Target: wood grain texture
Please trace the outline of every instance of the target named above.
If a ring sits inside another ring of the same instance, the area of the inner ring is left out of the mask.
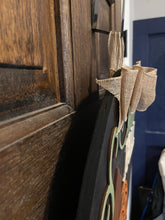
[[[121,32],[121,25],[122,21],[121,14],[122,13],[121,8],[121,0],[116,0],[115,3],[115,31],[120,32]]]
[[[23,137],[28,135],[36,130],[37,130],[43,127],[48,124],[52,123],[53,121],[58,120],[63,117],[66,117],[67,115],[72,113],[73,111],[70,107],[65,104],[60,103],[50,107],[44,108],[40,110],[34,111],[32,113],[28,113],[13,119],[8,120],[0,123],[0,150],[7,145],[8,145],[14,142]]]
[[[121,15],[122,11],[121,13],[121,0],[116,0],[115,3],[112,4],[110,8],[110,30],[120,32],[121,30],[121,24],[122,20]]]
[[[100,79],[104,79],[109,77],[109,63],[108,46],[108,35],[106,34],[99,33],[95,33],[96,40],[97,56],[98,72],[97,77]]]
[[[41,12],[40,17],[42,18],[41,25],[42,23],[41,29],[42,43],[43,63],[43,72],[48,74],[49,83],[51,90],[55,92],[57,99],[58,103],[60,100],[59,81],[58,71],[57,52],[57,43],[56,34],[55,15],[55,7],[54,0],[48,0],[44,1],[41,1]]]
[[[15,219],[43,219],[46,205],[47,201],[48,193],[57,162],[60,151],[65,139],[66,134],[70,126],[71,120],[71,115],[67,115],[69,116],[50,122],[45,125],[41,123],[41,127],[32,132],[20,139],[10,144],[5,147],[0,149],[0,156],[1,160],[0,167],[0,211],[0,219],[4,219],[8,220]],[[39,114],[36,119],[42,121],[43,117],[42,113],[39,117]],[[33,119],[29,119],[28,123],[33,125]],[[13,133],[17,134],[17,130],[13,128]],[[26,129],[23,124],[21,129]],[[13,125],[7,125],[10,127]]]
[[[95,43],[96,51],[97,69],[97,78],[100,79],[104,79],[109,77],[109,63],[108,46],[108,35],[106,34],[99,33],[95,33]],[[104,97],[105,93],[105,89],[103,89],[100,85],[99,87],[99,97],[102,98]]]
[[[115,31],[115,4],[114,2],[111,6],[110,11],[110,30]]]
[[[122,20],[121,13],[122,15],[121,6],[121,0],[116,0],[115,3],[112,4],[110,10],[110,14],[111,20],[110,25],[110,29],[113,31],[121,32],[121,26]]]
[[[65,102],[73,107],[74,107],[74,89],[73,68],[73,64],[72,49],[71,28],[71,22],[70,5],[70,1],[68,0],[59,0],[55,1],[55,15],[57,43],[58,63],[59,80],[60,86],[60,91],[61,101],[65,101]]]
[[[74,76],[75,98],[76,107],[77,106],[87,97],[92,93],[91,84],[92,80],[94,83],[95,79],[95,78],[93,74],[92,73],[92,40],[91,19],[91,1],[89,0],[78,1],[76,0],[72,0],[71,2],[72,34],[73,50],[74,72]]]
[[[48,78],[47,74],[43,74],[42,70],[30,70],[20,69],[4,68],[0,68],[0,79],[1,83],[0,88],[0,120],[2,120],[30,111],[45,107],[56,103],[57,101],[55,93],[50,90],[50,87],[48,82]]]
[[[98,13],[97,28],[98,29],[109,32],[110,30],[110,7],[106,1],[107,0],[100,0],[99,2],[98,9]]]
[[[92,72],[95,71],[95,76],[93,77],[97,77],[99,79],[103,79],[108,77],[109,73],[109,67],[108,48],[108,34],[111,29],[111,12],[110,14],[111,9],[110,5],[106,2],[108,1],[101,0],[98,4],[98,16],[97,20],[96,29],[100,31],[104,31],[107,33],[97,33],[97,32],[93,34],[92,56],[93,59],[92,66],[93,69]],[[105,91],[100,86],[99,88],[99,94],[100,98],[104,95]],[[95,4],[95,0],[93,0],[92,2],[93,6]]]
[[[95,33],[92,33],[92,58],[91,65],[92,63],[91,76],[91,92],[94,93],[98,93],[96,92],[97,90],[96,79],[98,74],[96,73],[98,73],[98,69],[97,56],[97,52],[96,41],[96,37]]]
[[[31,66],[35,68],[36,66],[43,67],[44,73],[47,73],[51,90],[55,92],[58,101],[60,100],[58,80],[57,56],[56,39],[55,25],[54,16],[54,1],[52,0],[40,1],[42,0],[26,0],[22,2],[18,0],[14,1],[8,0],[2,0],[0,10],[0,52],[1,50],[0,59],[0,64],[12,64],[16,66]]]
[[[8,0],[2,0],[0,10],[0,52],[1,50],[0,59],[0,63],[22,64],[27,65],[42,65],[42,61],[41,44],[42,43],[40,33],[40,20],[38,19],[40,16],[40,6],[42,1],[38,0],[22,1],[17,0],[13,2],[14,1]]]

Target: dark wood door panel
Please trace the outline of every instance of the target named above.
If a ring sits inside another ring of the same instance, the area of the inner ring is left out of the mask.
[[[74,76],[75,94],[75,98],[76,106],[77,106],[86,98],[91,94],[91,82],[95,80],[95,78],[90,78],[95,76],[92,76],[92,39],[91,18],[91,2],[90,0],[86,0],[80,1],[75,0],[71,1],[71,6],[72,28],[72,32],[73,52],[73,56]]]
[[[75,103],[74,102],[74,83],[73,68],[73,64],[72,43],[72,39],[71,20],[70,1],[68,0],[57,0],[59,1],[55,1],[55,15],[56,29],[57,49],[58,57],[57,55],[58,65],[59,84],[60,86],[60,95],[61,101],[63,101],[70,105],[70,106],[74,107]]]
[[[56,97],[60,102],[58,79],[57,55],[56,40],[56,35],[54,15],[54,0],[49,0],[43,1],[39,0],[13,1],[9,0],[5,1],[4,0],[1,2],[0,13],[0,48],[1,52],[0,57],[0,67],[20,68],[25,69],[39,69],[43,71],[47,76],[49,84],[49,88],[56,93]],[[24,86],[23,77],[19,86]],[[29,80],[27,74],[26,79],[30,82],[30,77]],[[15,78],[17,79],[17,74]],[[43,78],[46,76],[44,74]]]
[[[0,68],[0,83],[1,81],[0,88],[0,121],[25,113],[45,107],[57,103],[57,101],[55,93],[51,91],[47,74],[43,74],[43,70],[30,70],[22,69],[4,68]]]
[[[93,28],[98,29],[96,30],[104,31],[108,33],[110,30],[110,6],[106,0],[94,0],[92,1],[93,3],[93,13],[95,14],[91,15],[94,17],[95,21],[96,22],[92,24]]]
[[[107,2],[106,0],[101,0],[100,2],[99,0],[98,16],[97,28],[103,30],[104,30],[108,32],[110,31],[110,7]]]
[[[99,33],[95,33],[96,40],[97,56],[98,72],[97,78],[98,77],[100,79],[108,78],[109,76],[109,64],[108,47],[108,35],[106,34]]]
[[[0,150],[6,146],[18,140],[43,127],[53,122],[54,121],[58,120],[62,117],[66,117],[73,112],[72,108],[65,104],[61,103],[45,108],[29,113],[23,115],[0,123]]]
[[[61,148],[63,145],[66,135],[71,123],[72,113],[68,114],[63,117],[58,113],[56,117],[57,120],[53,120],[53,115],[52,110],[41,114],[35,116],[25,120],[25,124],[28,124],[35,128],[33,131],[28,130],[24,125],[22,120],[22,130],[28,131],[30,133],[25,135],[22,133],[22,138],[18,137],[16,128],[19,126],[6,125],[6,129],[13,130],[13,134],[16,133],[16,141],[11,140],[11,143],[6,142],[0,150],[0,156],[1,160],[0,167],[0,211],[0,219],[4,219],[8,220],[15,219],[43,219],[47,202],[48,194]],[[37,130],[34,125],[39,126],[36,120],[40,121],[42,126]],[[66,110],[60,112],[66,114]],[[48,123],[42,123],[42,119],[43,120]],[[52,119],[50,117],[52,114]]]
[[[57,56],[56,33],[55,19],[54,4],[54,0],[49,0],[43,1],[39,0],[29,1],[26,0],[22,2],[18,0],[14,1],[8,0],[1,2],[0,13],[0,48],[1,52],[0,57],[0,120],[3,120],[32,111],[54,104],[60,101]]]
[[[91,18],[91,0],[66,0],[49,0],[19,1],[3,0],[0,10],[0,48],[2,52],[0,56],[0,77],[0,114],[0,120],[9,119],[0,123],[0,211],[0,219],[43,219],[47,201],[48,193],[59,156],[62,147],[67,133],[72,121],[73,110],[65,104],[54,104],[61,101],[66,102],[72,106],[78,107],[82,101],[86,100],[90,103],[94,101],[89,96],[97,91],[97,88],[95,80],[97,76],[105,77],[108,72],[108,62],[107,45],[108,35],[92,33]],[[99,15],[99,27],[108,30],[110,23],[109,18],[109,7],[105,0],[100,7],[98,12],[104,16]],[[85,125],[89,123],[89,130],[92,134],[91,120],[94,124],[93,118],[85,116],[80,120],[81,134],[84,134]],[[88,113],[93,114],[92,110],[87,104],[84,108]],[[76,152],[81,153],[83,149],[76,144]],[[84,136],[79,135],[85,140],[90,138],[90,135]],[[72,160],[71,163],[69,167],[73,167]],[[86,150],[88,146],[84,144]],[[71,200],[68,196],[67,201]]]
[[[42,37],[40,33],[41,29],[41,20],[40,22],[41,14],[41,9],[42,1],[38,0],[23,1],[15,0],[17,1],[6,0],[2,0],[0,10],[0,48],[1,52],[0,57],[0,63],[5,63],[31,65],[35,65],[42,66],[42,55],[41,51],[42,43]]]

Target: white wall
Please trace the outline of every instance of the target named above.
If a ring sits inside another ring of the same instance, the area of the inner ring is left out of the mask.
[[[125,13],[124,20],[124,30],[127,30],[127,56],[128,57],[124,58],[124,64],[130,66],[132,65],[132,43],[131,45],[132,39],[132,17],[131,2],[134,0],[125,0],[125,11],[124,15]]]
[[[149,18],[164,17],[165,15],[165,0],[132,0],[133,4],[133,15],[132,19],[135,20],[147,19]]]
[[[139,20],[152,18],[161,17],[165,17],[165,0],[125,0],[125,20],[124,29],[128,31],[127,48],[127,58],[124,58],[124,64],[127,65],[131,66],[132,65],[133,49],[133,21],[135,20]]]

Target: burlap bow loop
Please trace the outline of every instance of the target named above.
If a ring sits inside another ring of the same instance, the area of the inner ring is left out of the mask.
[[[116,99],[117,97],[118,101],[120,101],[121,85],[121,76],[117,77],[109,78],[101,80],[96,79],[96,83],[102,87],[106,90],[108,91],[115,96]]]
[[[138,103],[137,110],[139,111],[143,111],[147,110],[148,107],[154,102],[156,95],[156,91],[157,73],[157,69],[148,67],[142,67],[143,73],[142,87],[140,99]]]
[[[117,77],[113,77],[106,79],[100,80],[96,79],[96,83],[101,86],[112,94],[118,99],[119,103],[119,115],[118,132],[116,133],[119,133],[122,127],[124,122],[127,121],[128,110],[130,109],[129,113],[134,114],[136,110],[140,111],[144,111],[152,104],[155,99],[155,95],[157,76],[157,69],[148,67],[142,67],[140,66],[140,62],[138,62],[137,65],[133,66],[133,68],[131,68],[127,66],[122,66],[121,71],[121,75]]]

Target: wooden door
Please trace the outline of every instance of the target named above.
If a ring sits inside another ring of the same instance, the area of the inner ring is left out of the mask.
[[[58,69],[56,31],[54,4],[54,0],[39,1],[41,0],[14,1],[8,0],[6,1],[1,1],[0,12],[0,97],[0,165],[0,219],[43,219],[48,197],[48,194],[61,147],[62,147],[66,134],[71,123],[71,116],[74,110],[69,106],[60,102],[59,73]]]
[[[0,13],[0,47],[1,51],[0,60],[0,159],[0,219],[42,219],[44,218],[48,201],[49,192],[59,155],[69,128],[72,122],[73,108],[76,103],[76,107],[93,92],[96,90],[95,80],[91,69],[91,59],[87,60],[91,55],[91,46],[90,12],[90,1],[82,2],[82,7],[85,13],[76,15],[77,12],[74,6],[76,2],[70,5],[69,1],[58,1],[50,0],[42,1],[38,0],[32,1],[13,1],[9,0],[1,2]],[[80,44],[79,49],[73,52],[76,43],[72,44],[72,35],[76,36],[82,34],[77,32],[76,27],[71,28],[72,25],[71,20],[76,25],[81,26],[73,16],[83,16],[87,19],[83,30],[84,34],[81,39],[87,42],[84,46]],[[94,84],[94,90],[89,90],[90,84]],[[85,56],[86,60],[79,60]],[[84,74],[80,78],[80,73]],[[72,13],[70,10],[72,6]]]
[[[62,192],[61,185],[57,180],[61,181],[61,177],[56,172],[56,164],[63,160],[59,159],[60,152],[67,145],[72,153],[72,158],[78,158],[75,166],[72,166],[74,160],[69,160],[69,167],[73,169],[77,167],[78,172],[77,180],[74,182],[77,187],[73,192],[73,200],[78,202],[79,190],[81,183],[83,171],[99,105],[94,102],[98,99],[98,93],[95,81],[96,77],[102,76],[106,76],[108,71],[108,55],[106,50],[105,54],[103,49],[107,50],[107,44],[108,35],[93,32],[91,24],[92,14],[91,16],[92,8],[91,0],[76,1],[78,0],[59,0],[28,0],[22,1],[2,0],[0,10],[0,121],[0,219],[41,219],[50,217],[48,213],[49,195],[54,182],[53,177],[55,172],[56,191],[54,197],[58,196],[58,192]],[[76,203],[70,203],[70,209],[66,206],[60,206],[59,210],[59,203],[54,203],[51,210],[56,211],[59,220],[61,215],[67,212],[67,219],[73,219],[76,213]],[[99,9],[103,11],[105,16],[105,25],[109,24],[109,5],[103,0],[100,3]],[[68,178],[65,184],[69,187],[75,177],[68,174]],[[72,129],[75,124],[75,120],[79,128]],[[80,159],[76,154],[83,155]],[[81,137],[83,141],[79,141],[78,137]],[[64,195],[59,194],[65,198],[70,199]],[[68,137],[72,140],[67,143]],[[64,176],[68,173],[64,170]],[[62,209],[63,212],[58,213]]]

